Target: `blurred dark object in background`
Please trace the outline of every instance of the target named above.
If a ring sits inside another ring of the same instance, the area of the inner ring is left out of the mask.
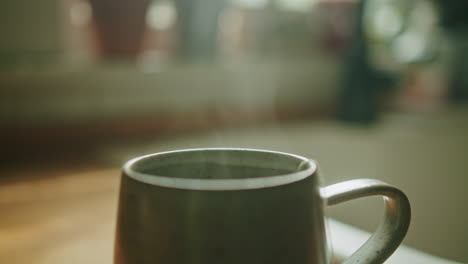
[[[382,91],[394,85],[395,81],[389,74],[374,68],[369,61],[369,52],[367,40],[363,26],[364,22],[364,10],[367,4],[368,0],[361,0],[356,9],[356,18],[354,21],[354,27],[351,45],[348,56],[345,62],[341,84],[338,96],[337,111],[338,119],[348,122],[368,124],[376,121],[378,113],[380,110]]]
[[[468,2],[463,0],[432,0],[440,7],[441,19],[441,25],[450,31],[468,31],[468,15],[467,17]]]
[[[146,28],[146,13],[151,0],[89,0],[91,5],[97,40],[100,55],[103,59],[120,61],[135,60],[139,54],[142,48],[143,38]]]
[[[430,1],[420,0],[410,1],[362,0],[359,4],[352,43],[344,67],[341,87],[338,99],[338,118],[344,121],[358,123],[371,123],[377,120],[379,115],[386,103],[397,95],[403,98],[405,108],[417,109],[425,111],[439,107],[443,104],[451,102],[466,102],[468,98],[468,18],[465,13],[468,8],[468,1]]]
[[[464,32],[463,34],[455,39],[456,43],[455,42],[454,53],[455,53],[454,60],[455,60],[452,66],[452,72],[448,92],[449,97],[453,103],[464,103],[468,102],[468,36],[468,32]]]
[[[468,102],[468,17],[467,13],[468,7],[468,1],[460,0],[436,0],[436,2],[440,8],[441,14],[441,24],[449,34],[454,43],[454,61],[452,67],[452,72],[449,87],[449,99],[453,102],[457,103]]]

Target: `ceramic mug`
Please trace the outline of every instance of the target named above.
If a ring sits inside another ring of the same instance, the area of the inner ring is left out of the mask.
[[[114,257],[114,264],[235,264],[327,264],[329,260],[324,224],[323,207],[366,196],[383,195],[385,204],[385,215],[383,221],[373,236],[344,263],[383,263],[397,248],[406,234],[410,220],[410,205],[404,193],[395,187],[376,180],[366,179],[352,180],[320,188],[316,163],[306,158],[292,154],[263,150],[228,148],[209,148],[181,150],[154,154],[134,159],[126,163],[123,169],[120,193]]]

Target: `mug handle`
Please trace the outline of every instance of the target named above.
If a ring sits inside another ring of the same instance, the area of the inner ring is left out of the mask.
[[[325,202],[329,206],[334,205],[357,198],[378,195],[384,196],[385,212],[383,221],[379,226],[376,232],[354,253],[349,258],[342,263],[345,264],[381,264],[396,250],[402,241],[406,234],[409,226],[411,216],[410,205],[408,199],[404,193],[395,187],[380,181],[372,179],[357,179],[334,184],[320,189],[321,195]]]

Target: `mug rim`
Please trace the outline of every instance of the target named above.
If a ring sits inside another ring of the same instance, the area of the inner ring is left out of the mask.
[[[139,182],[151,185],[175,189],[213,191],[244,190],[270,188],[290,184],[299,181],[314,175],[317,170],[317,166],[314,161],[298,155],[284,152],[258,149],[248,148],[192,148],[186,149],[167,151],[150,154],[134,158],[125,163],[123,167],[124,175]],[[206,151],[244,151],[274,154],[296,159],[300,162],[299,170],[291,173],[259,177],[237,178],[217,179],[172,177],[145,173],[134,170],[132,166],[149,159],[170,154],[185,152],[192,152]]]

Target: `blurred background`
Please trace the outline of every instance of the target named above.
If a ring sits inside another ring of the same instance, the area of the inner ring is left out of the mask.
[[[319,161],[323,185],[356,178],[376,178],[398,186],[408,194],[413,208],[413,221],[404,244],[436,256],[467,263],[468,227],[468,104],[468,2],[461,0],[177,0],[17,0],[0,2],[0,263],[111,263],[120,166],[129,158],[160,151],[197,147],[251,147],[295,153]],[[366,198],[328,209],[326,214],[338,220],[372,232],[379,222],[383,212],[380,199]]]

